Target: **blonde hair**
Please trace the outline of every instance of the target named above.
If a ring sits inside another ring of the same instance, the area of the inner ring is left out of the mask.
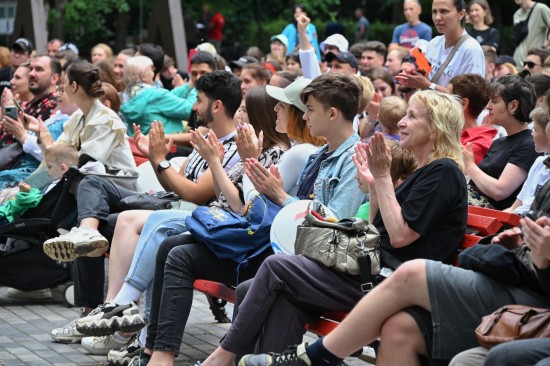
[[[154,66],[152,60],[148,57],[142,55],[133,57],[127,59],[124,65],[123,74],[123,81],[126,86],[129,86],[141,82],[141,78],[142,74],[146,71],[148,67]]]
[[[397,125],[400,120],[406,115],[407,111],[408,104],[402,98],[394,96],[389,96],[381,100],[378,118],[379,121],[383,126],[392,131],[398,129]]]
[[[433,150],[428,157],[428,163],[443,158],[449,158],[455,161],[462,170],[464,169],[464,163],[462,153],[462,145],[460,141],[460,135],[464,125],[464,115],[462,106],[457,97],[449,94],[428,90],[423,90],[412,95],[409,101],[409,104],[420,102],[428,109],[428,120],[430,131],[434,134]]]
[[[506,62],[507,63],[503,63],[502,66],[506,67],[510,72],[511,75],[516,75],[518,74],[518,70],[517,69],[512,63]]]
[[[51,146],[46,149],[44,154],[44,158],[48,164],[65,164],[69,167],[78,165],[78,160],[79,158],[77,149],[72,145],[66,142],[60,142]]]
[[[99,48],[103,50],[105,52],[106,58],[110,58],[113,56],[113,52],[111,48],[111,47],[104,43],[97,43],[92,49],[92,55],[94,50],[94,49]]]
[[[358,113],[363,113],[367,108],[373,99],[375,90],[372,82],[369,78],[362,76],[357,76],[362,84],[363,91],[360,97]]]

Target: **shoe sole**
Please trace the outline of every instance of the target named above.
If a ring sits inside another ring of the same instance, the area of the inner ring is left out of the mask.
[[[83,337],[60,337],[51,335],[52,338],[55,342],[65,344],[69,344],[80,343]]]
[[[81,333],[88,336],[105,336],[114,334],[117,331],[124,333],[130,333],[138,331],[146,325],[143,317],[139,314],[134,315],[121,317],[115,317],[108,319],[93,320],[84,323],[78,322],[77,325],[77,330]]]
[[[128,354],[125,356],[110,357],[109,354],[107,358],[109,362],[109,365],[114,366],[128,366],[133,358],[138,355],[139,357],[140,351],[136,352],[132,352],[132,354]]]
[[[107,251],[109,244],[106,240],[96,240],[98,241],[93,241],[80,245],[76,245],[72,242],[66,241],[58,241],[50,242],[46,241],[43,245],[44,252],[51,258],[58,261],[66,262],[70,262],[81,256],[98,257],[102,255]]]

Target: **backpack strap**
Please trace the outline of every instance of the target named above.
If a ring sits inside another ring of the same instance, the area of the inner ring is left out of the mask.
[[[460,39],[455,45],[443,64],[434,76],[431,81],[436,84],[443,72],[447,67],[450,62],[456,53],[458,49],[470,36],[467,33],[463,35]]]

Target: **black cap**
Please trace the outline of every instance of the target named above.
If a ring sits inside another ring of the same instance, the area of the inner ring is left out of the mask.
[[[332,60],[336,59],[341,62],[349,64],[349,65],[357,71],[359,67],[358,63],[356,59],[351,53],[347,52],[340,52],[336,54],[332,52],[328,52],[325,56],[325,60],[328,62],[334,61]]]
[[[254,57],[250,56],[243,56],[236,60],[235,60],[229,63],[229,66],[232,68],[236,67],[241,68],[247,64],[253,63],[257,63],[260,61]]]
[[[513,57],[508,55],[502,55],[498,57],[495,62],[495,65],[500,65],[506,63],[510,63],[514,66],[516,66],[516,63]]]
[[[29,53],[30,54],[33,50],[33,45],[28,39],[24,38],[20,38],[16,40],[12,46],[12,50],[14,49]]]

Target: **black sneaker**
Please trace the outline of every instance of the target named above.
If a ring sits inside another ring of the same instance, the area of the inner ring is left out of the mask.
[[[307,343],[303,343],[299,345],[290,347],[282,353],[275,353],[252,355],[244,355],[239,362],[238,366],[269,366],[273,365],[298,366],[313,366],[305,351]]]
[[[134,335],[121,349],[117,350],[112,350],[108,352],[107,358],[110,364],[114,366],[128,366],[133,358],[141,353],[142,348],[139,344],[137,335]]]
[[[80,333],[91,336],[99,336],[110,335],[118,331],[125,333],[131,333],[137,331],[145,326],[145,322],[139,311],[137,304],[133,302],[131,304],[121,305],[111,302],[102,305],[95,309],[86,317],[81,318],[77,320],[76,328]]]

